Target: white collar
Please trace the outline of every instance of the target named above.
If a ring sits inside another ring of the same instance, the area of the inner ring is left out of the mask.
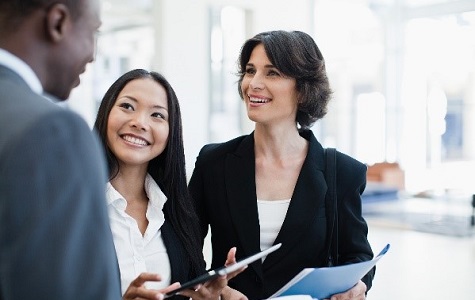
[[[147,174],[145,180],[144,187],[147,195],[152,206],[157,208],[161,211],[163,207],[167,200],[167,198],[150,174]],[[114,188],[110,182],[107,182],[106,190],[107,200],[107,204],[109,205],[116,201],[116,200],[123,199],[125,200],[123,196]],[[126,203],[124,201],[123,205],[125,205],[122,210],[125,210]]]
[[[39,79],[31,67],[22,60],[16,56],[9,52],[5,50],[0,48],[0,64],[3,65],[17,73],[28,85],[36,94],[42,95],[43,91],[42,85]]]

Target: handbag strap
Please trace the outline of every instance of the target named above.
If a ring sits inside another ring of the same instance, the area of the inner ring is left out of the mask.
[[[327,225],[329,229],[328,234],[329,238],[328,253],[328,266],[338,265],[339,254],[338,251],[338,210],[337,203],[336,180],[336,148],[326,148],[325,151],[326,162],[325,169],[325,179],[328,187],[325,202],[326,200],[327,221],[328,219]]]

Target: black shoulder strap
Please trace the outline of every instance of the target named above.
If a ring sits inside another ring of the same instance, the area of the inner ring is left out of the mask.
[[[327,218],[328,220],[327,225],[329,228],[329,232],[328,261],[328,266],[338,265],[338,212],[337,203],[336,180],[336,148],[326,148],[325,151],[326,162],[325,171],[325,178],[328,188],[326,196],[326,204]]]

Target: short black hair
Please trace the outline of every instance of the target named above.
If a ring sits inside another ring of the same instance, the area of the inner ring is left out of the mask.
[[[73,18],[77,18],[81,12],[81,4],[83,0],[0,0],[0,26],[4,28],[1,29],[10,30],[14,30],[19,23],[24,19],[28,17],[31,13],[38,9],[47,8],[53,5],[58,3],[62,3],[68,7],[70,11]]]
[[[239,95],[243,98],[241,85],[252,51],[257,45],[262,44],[269,59],[274,66],[286,76],[296,79],[296,87],[298,94],[298,109],[296,118],[296,122],[303,128],[309,128],[319,119],[323,118],[327,112],[327,106],[332,94],[325,67],[325,62],[322,54],[312,37],[306,33],[299,31],[286,31],[279,30],[275,31],[262,32],[247,40],[242,47],[238,61],[239,81],[238,87]]]

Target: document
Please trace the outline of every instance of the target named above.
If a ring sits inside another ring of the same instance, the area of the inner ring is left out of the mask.
[[[391,245],[387,244],[378,255],[371,260],[357,263],[332,267],[312,268],[306,268],[299,273],[295,277],[269,298],[274,298],[295,295],[308,295],[315,299],[324,299],[328,298],[332,295],[346,291],[351,288],[368,272],[374,267],[379,260],[388,250]]]
[[[226,267],[222,267],[209,271],[202,275],[192,280],[182,284],[180,287],[164,295],[164,298],[168,298],[175,295],[181,291],[187,289],[192,288],[197,285],[211,280],[219,276],[226,275],[235,271],[257,260],[262,258],[275,251],[281,247],[281,242],[267,249],[257,253],[253,255],[243,259],[231,265]]]

